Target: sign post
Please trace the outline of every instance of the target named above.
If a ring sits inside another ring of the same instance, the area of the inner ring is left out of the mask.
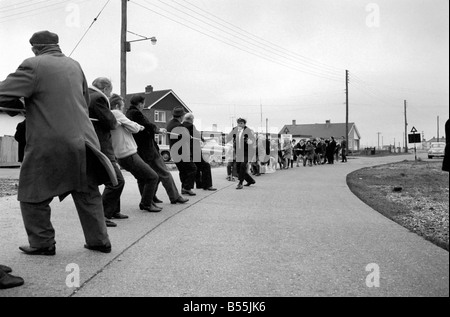
[[[416,147],[416,143],[421,143],[420,134],[417,134],[417,130],[414,126],[411,130],[411,134],[408,135],[409,141],[409,143],[414,143],[415,161],[417,161],[417,154]]]

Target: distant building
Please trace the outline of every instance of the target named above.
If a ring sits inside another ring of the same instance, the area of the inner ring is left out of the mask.
[[[428,149],[429,148],[431,147],[431,143],[439,142],[443,142],[446,143],[446,138],[444,137],[439,137],[439,139],[435,137],[433,137],[433,138],[427,141],[423,142],[423,146]]]
[[[145,99],[145,108],[143,112],[150,122],[161,128],[165,128],[167,124],[172,118],[172,110],[176,107],[182,106],[186,112],[192,112],[186,104],[175,94],[173,90],[168,90],[154,91],[153,86],[147,86],[144,92],[132,94],[127,94],[125,102],[128,109],[132,96],[137,95],[142,95]],[[169,135],[165,138],[161,135],[157,135],[156,138],[159,145],[169,145]]]
[[[291,125],[286,125],[281,129],[280,134],[289,134],[293,135],[293,138],[299,140],[299,139],[322,138],[327,139],[333,136],[337,140],[341,140],[346,133],[346,123],[332,123],[329,119],[323,124],[297,124],[295,119]],[[360,143],[361,137],[355,123],[348,123],[348,130],[349,132],[348,137],[349,143],[348,145],[350,150],[355,151],[360,150]]]

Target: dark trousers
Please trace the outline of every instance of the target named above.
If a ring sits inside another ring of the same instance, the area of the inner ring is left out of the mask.
[[[329,153],[327,156],[328,165],[329,164],[334,164],[334,153]]]
[[[244,180],[250,183],[254,182],[254,179],[249,175],[247,171],[248,167],[248,162],[237,162],[237,170],[239,174],[239,183],[242,184],[243,184]]]
[[[237,164],[236,162],[228,162],[227,167],[227,175],[231,177],[238,177]]]
[[[102,195],[103,206],[104,210],[104,214],[106,218],[111,219],[113,215],[120,213],[121,209],[120,208],[120,198],[124,188],[125,182],[124,178],[122,174],[119,166],[116,162],[112,162],[112,164],[116,173],[118,182],[117,186],[114,186],[110,183],[105,184],[105,188]]]
[[[155,159],[147,162],[152,169],[158,174],[160,181],[165,189],[168,196],[171,202],[176,201],[180,196],[173,178],[171,172],[168,170],[166,165],[162,158],[158,155]]]
[[[180,163],[176,163],[176,165],[179,171],[180,180],[182,184],[182,188],[186,190],[192,190],[194,187],[196,176],[197,168],[195,163],[191,162],[178,162]]]
[[[342,162],[347,162],[347,157],[346,150],[343,149],[342,152]]]
[[[88,193],[76,192],[71,193],[77,210],[84,234],[86,243],[91,246],[101,246],[110,243],[105,222],[102,199],[97,183],[92,178],[88,176]],[[51,211],[50,204],[54,198],[50,198],[40,203],[30,203],[22,202],[20,203],[22,215],[30,246],[34,248],[47,248],[56,244],[55,237],[55,231],[51,222]]]
[[[138,154],[134,154],[125,158],[119,159],[119,162],[122,167],[128,171],[137,179],[139,190],[141,194],[141,204],[145,206],[151,206],[156,190],[159,179],[157,174],[148,164],[144,162]]]
[[[196,179],[196,187],[206,189],[212,187],[212,180],[211,167],[209,163],[203,160],[200,162],[196,162],[195,164],[197,168]]]

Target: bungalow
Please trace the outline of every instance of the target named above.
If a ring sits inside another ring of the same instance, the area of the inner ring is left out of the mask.
[[[182,106],[186,112],[192,112],[186,104],[175,94],[173,90],[168,90],[154,91],[152,86],[147,86],[144,93],[128,94],[126,97],[126,107],[129,107],[132,96],[137,95],[142,95],[145,99],[145,107],[143,111],[144,115],[148,118],[148,120],[160,128],[166,128],[167,124],[172,118],[172,110],[176,107]],[[164,146],[169,144],[169,135],[165,139],[161,134],[156,136],[158,144]]]
[[[346,123],[332,123],[329,119],[323,124],[297,124],[295,119],[293,120],[292,125],[286,125],[281,129],[280,134],[291,134],[294,139],[324,138],[325,139],[329,138],[332,136],[337,140],[342,139],[342,136],[345,136],[346,132]],[[360,141],[361,137],[355,123],[349,123],[348,126],[349,131],[348,138],[349,142],[348,146],[350,151],[356,151],[360,150]]]

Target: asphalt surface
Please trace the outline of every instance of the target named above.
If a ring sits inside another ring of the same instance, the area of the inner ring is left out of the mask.
[[[117,220],[119,227],[108,229],[114,249],[111,254],[102,254],[83,249],[84,239],[73,202],[70,198],[60,203],[56,198],[52,203],[52,218],[57,237],[57,255],[53,257],[28,256],[18,251],[18,246],[28,244],[16,197],[0,198],[0,226],[1,250],[0,263],[13,267],[14,273],[25,279],[25,285],[11,290],[0,290],[0,296],[65,296],[88,297],[95,296],[216,297],[385,296],[449,296],[449,253],[379,214],[352,194],[346,184],[346,175],[359,168],[408,159],[414,159],[414,154],[409,156],[354,158],[345,163],[312,167],[298,167],[256,177],[257,184],[238,191],[235,183],[226,181],[226,168],[213,169],[214,185],[219,189],[216,193],[197,190],[198,195],[185,205],[170,205],[163,187],[159,189],[158,195],[164,202],[161,214],[144,213],[138,209],[139,194],[136,182],[131,175],[125,172],[126,185],[122,198],[122,212],[130,216],[129,220]],[[0,177],[14,177],[19,171],[0,169]],[[69,287],[77,284],[72,264],[80,269],[79,287]],[[173,172],[178,183],[178,173]]]

